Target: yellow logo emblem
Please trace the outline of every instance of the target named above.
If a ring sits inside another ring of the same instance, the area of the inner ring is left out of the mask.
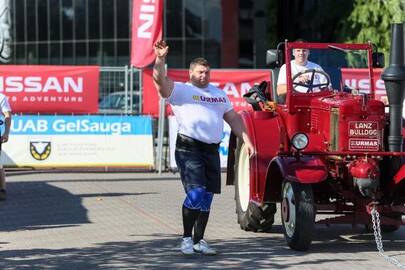
[[[47,141],[49,142],[37,141],[39,142],[30,142],[30,151],[31,155],[34,159],[39,160],[41,161],[46,159],[50,156],[51,152],[51,142]]]

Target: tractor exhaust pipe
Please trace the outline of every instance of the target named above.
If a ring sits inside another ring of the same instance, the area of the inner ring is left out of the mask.
[[[403,139],[401,129],[402,131],[402,110],[405,93],[405,67],[404,28],[405,24],[401,23],[402,24],[391,24],[391,31],[392,35],[391,37],[390,66],[384,70],[381,76],[385,83],[386,90],[389,104],[390,122],[388,141],[389,151],[399,152],[402,151],[402,145]]]

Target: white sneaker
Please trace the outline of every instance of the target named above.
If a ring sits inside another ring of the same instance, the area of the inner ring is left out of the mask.
[[[211,248],[205,240],[201,239],[198,243],[193,246],[194,251],[198,253],[201,253],[205,255],[216,255],[217,253],[215,249]]]
[[[191,237],[184,237],[181,244],[181,252],[185,255],[189,255],[194,254],[193,243],[193,241]]]

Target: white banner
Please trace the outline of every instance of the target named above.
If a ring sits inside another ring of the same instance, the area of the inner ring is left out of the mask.
[[[7,166],[28,167],[127,167],[153,168],[154,164],[152,129],[152,119],[148,117],[120,116],[64,116],[39,116],[13,116],[12,126],[8,142],[2,145],[3,151],[1,155],[1,163]]]
[[[174,156],[176,142],[176,138],[178,129],[178,124],[176,119],[175,116],[170,116],[168,117],[169,121],[169,139],[170,161],[170,168],[172,169],[176,169],[177,167],[175,160],[175,154]],[[228,151],[229,139],[231,131],[231,129],[229,125],[224,121],[224,129],[222,138],[219,150],[221,163],[221,168],[226,168],[227,166]]]

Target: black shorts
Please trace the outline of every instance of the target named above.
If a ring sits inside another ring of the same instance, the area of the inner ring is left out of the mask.
[[[180,143],[182,138],[177,137],[175,157],[180,174],[184,189],[186,193],[190,190],[197,187],[204,187],[208,191],[214,193],[221,193],[221,176],[220,159],[218,149],[214,151],[214,145],[209,144],[206,149],[203,147],[204,143],[197,141],[200,147],[192,148],[189,144],[184,145]]]

